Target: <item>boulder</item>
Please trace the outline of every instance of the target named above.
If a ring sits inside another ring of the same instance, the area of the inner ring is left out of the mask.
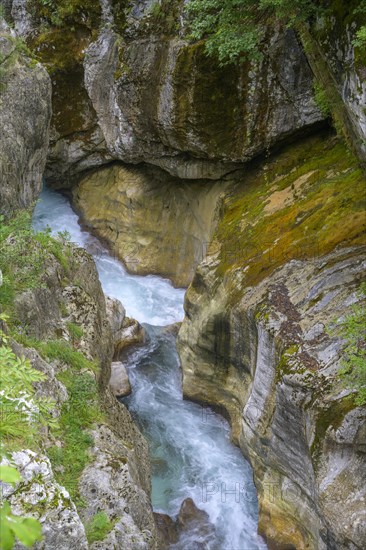
[[[132,392],[127,370],[122,362],[112,362],[111,367],[111,372],[110,387],[113,394],[117,397],[125,397],[127,396]]]
[[[134,319],[126,317],[119,332],[119,338],[115,346],[115,352],[114,356],[117,360],[120,357],[122,352],[128,347],[135,345],[142,344],[145,338],[145,331],[143,327]]]

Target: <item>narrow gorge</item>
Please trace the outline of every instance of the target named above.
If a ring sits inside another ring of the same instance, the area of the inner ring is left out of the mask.
[[[0,549],[74,550],[364,550],[366,537],[366,1],[258,0],[0,0],[0,458],[1,508]]]

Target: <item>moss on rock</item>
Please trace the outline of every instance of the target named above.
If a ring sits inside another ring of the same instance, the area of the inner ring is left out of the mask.
[[[239,268],[245,271],[245,284],[253,285],[270,275],[275,269],[293,259],[313,259],[329,252],[339,245],[344,247],[365,244],[365,220],[364,211],[366,195],[365,177],[355,158],[339,140],[323,137],[309,139],[286,149],[277,157],[268,161],[262,168],[253,168],[245,178],[246,182],[238,196],[226,199],[226,210],[218,229],[217,238],[222,244],[219,264],[217,271],[220,275]]]

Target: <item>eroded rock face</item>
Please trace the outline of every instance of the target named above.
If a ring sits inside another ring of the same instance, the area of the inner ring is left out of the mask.
[[[47,6],[42,11],[26,0],[17,0],[13,2],[12,13],[17,31],[26,37],[30,46],[52,72],[54,112],[47,179],[55,187],[71,187],[80,173],[118,159],[130,163],[146,162],[157,166],[182,179],[216,179],[275,144],[322,121],[323,117],[315,103],[311,70],[293,32],[277,28],[270,30],[265,41],[263,61],[221,69],[204,54],[203,43],[191,44],[186,40],[184,1],[177,0],[154,10],[151,2],[132,2],[127,11],[123,4],[109,0],[88,2],[82,17],[76,12],[61,28],[53,27]],[[36,32],[42,22],[44,33]]]
[[[113,156],[127,162],[148,162],[162,167],[173,175],[187,179],[218,178],[241,162],[248,159],[300,129],[314,124],[322,118],[313,99],[311,72],[292,32],[275,31],[268,39],[268,51],[264,63],[248,64],[239,69],[233,68],[212,70],[212,61],[205,56],[202,44],[192,45],[177,37],[165,38],[154,35],[136,36],[125,44],[121,40],[121,36],[108,29],[102,32],[97,41],[88,48],[84,64],[86,88],[95,108],[109,150]]]
[[[353,43],[356,37],[356,32],[364,22],[364,14],[361,10],[356,11],[359,4],[358,0],[353,0],[347,4],[331,1],[332,17],[320,17],[312,27],[311,34],[315,47],[314,51],[315,57],[309,52],[309,60],[315,75],[325,88],[330,99],[331,108],[337,107],[331,103],[341,102],[344,110],[344,118],[338,116],[340,122],[346,126],[349,140],[363,162],[366,163],[366,114],[365,110],[366,100],[366,65],[365,48],[361,45],[355,47]],[[332,87],[334,87],[339,99],[332,97]],[[324,74],[324,66],[329,75]],[[339,108],[334,110],[338,114]]]
[[[149,167],[130,167],[116,164],[85,176],[73,191],[75,205],[81,212],[84,222],[108,243],[113,252],[124,262],[130,272],[142,274],[157,273],[171,278],[176,286],[187,286],[192,279],[195,267],[202,259],[214,228],[221,196],[226,187],[225,181],[207,185],[202,182],[181,181],[168,175],[160,169]]]
[[[45,69],[38,63],[25,56],[13,30],[9,28],[4,19],[0,18],[0,123],[1,127],[0,144],[0,212],[8,215],[18,208],[28,207],[38,198],[42,185],[42,179],[48,150],[49,130],[51,115],[51,81]]]
[[[364,548],[366,541],[366,533],[363,522],[365,491],[365,408],[357,407],[350,389],[345,389],[339,381],[342,340],[328,334],[327,327],[341,318],[358,299],[356,294],[365,273],[363,223],[358,209],[359,193],[364,193],[364,177],[351,158],[335,154],[339,145],[310,141],[302,144],[301,153],[302,162],[298,164],[296,148],[289,149],[268,164],[243,177],[225,201],[224,213],[206,257],[199,267],[186,296],[186,317],[178,335],[178,348],[182,362],[184,394],[189,398],[224,408],[231,420],[233,437],[252,464],[259,498],[259,530],[266,538],[270,548],[323,549]],[[343,209],[338,200],[351,180],[355,188],[349,190],[349,208]]]

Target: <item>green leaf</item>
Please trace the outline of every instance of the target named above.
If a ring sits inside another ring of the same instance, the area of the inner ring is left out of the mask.
[[[32,518],[17,518],[13,516],[12,520],[16,519],[13,524],[13,529],[16,536],[23,545],[30,547],[38,540],[42,540],[42,535],[41,524],[36,519]]]
[[[21,477],[18,471],[14,467],[8,466],[2,465],[4,466],[0,466],[0,480],[6,483],[15,484],[21,480]]]
[[[2,518],[1,517],[0,540],[0,546],[1,550],[12,550],[15,541],[15,537],[13,532],[9,525],[11,525],[9,521],[6,517]]]

